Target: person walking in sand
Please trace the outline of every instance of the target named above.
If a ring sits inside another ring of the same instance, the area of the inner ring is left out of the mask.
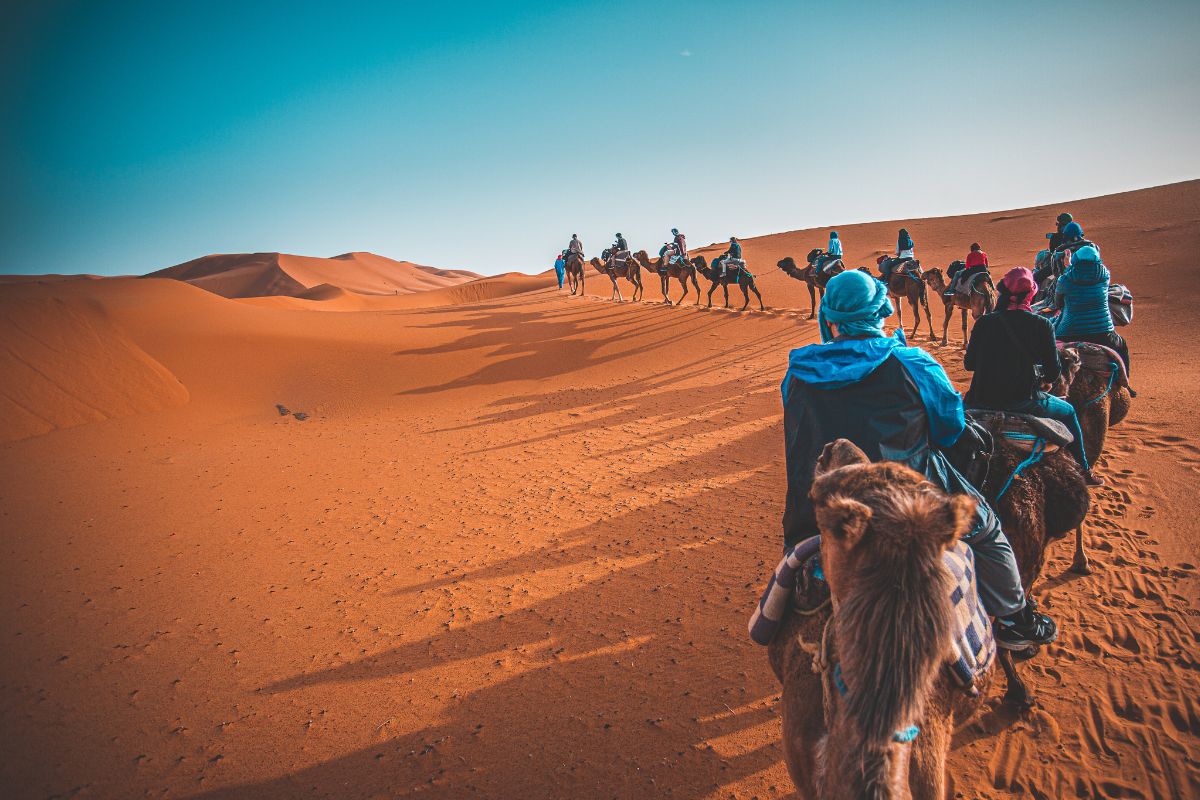
[[[568,251],[564,250],[558,256],[554,264],[554,268],[556,275],[559,289],[563,289],[565,274],[565,261]]]

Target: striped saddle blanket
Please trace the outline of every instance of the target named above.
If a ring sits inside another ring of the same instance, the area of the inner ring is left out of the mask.
[[[954,611],[953,657],[947,666],[955,678],[965,687],[971,687],[975,677],[990,666],[996,655],[996,647],[990,620],[977,593],[973,554],[968,545],[961,541],[943,555],[943,562],[953,579],[950,597]],[[773,574],[748,625],[750,637],[759,645],[768,645],[791,609],[799,576],[806,562],[819,553],[819,535],[799,543],[785,555]]]

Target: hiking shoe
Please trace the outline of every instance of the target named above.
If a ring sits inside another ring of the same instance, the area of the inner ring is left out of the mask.
[[[1057,628],[1052,619],[1028,608],[1014,616],[1018,619],[1000,618],[995,629],[996,646],[1009,650],[1025,650],[1037,645],[1048,644],[1057,638]]]
[[[1091,471],[1087,471],[1085,474],[1086,485],[1090,487],[1103,487],[1105,483],[1104,479],[1096,475]]]

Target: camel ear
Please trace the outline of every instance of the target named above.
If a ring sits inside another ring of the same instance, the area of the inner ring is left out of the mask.
[[[838,439],[833,442],[826,444],[817,460],[815,471],[815,475],[819,476],[842,467],[854,464],[869,463],[869,459],[864,452],[847,439]]]
[[[870,507],[856,500],[840,495],[833,495],[816,509],[816,518],[821,534],[829,536],[840,545],[848,549],[854,547],[861,539],[866,530],[873,513]]]
[[[938,527],[944,534],[944,539],[941,543],[944,549],[952,547],[957,541],[970,532],[977,522],[977,502],[974,498],[964,495],[954,495],[947,498],[943,510],[945,516],[943,524]]]

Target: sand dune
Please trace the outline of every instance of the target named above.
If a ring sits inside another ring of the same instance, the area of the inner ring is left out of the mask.
[[[779,551],[784,483],[779,385],[789,348],[817,340],[803,287],[774,269],[774,259],[823,243],[823,230],[750,239],[745,246],[772,312],[740,314],[607,301],[609,280],[589,273],[586,298],[566,298],[545,276],[507,276],[398,297],[364,296],[331,281],[313,281],[295,296],[229,300],[175,279],[75,281],[0,289],[14,359],[0,362],[5,384],[41,385],[24,362],[62,386],[116,391],[104,371],[76,376],[81,363],[115,364],[114,374],[177,375],[189,396],[89,423],[0,445],[0,507],[6,547],[0,570],[2,674],[0,783],[8,796],[367,797],[782,797],[791,791],[779,743],[778,688],[763,651],[745,637],[745,623]],[[1130,419],[1114,430],[1086,531],[1096,572],[1085,578],[1066,573],[1071,547],[1055,545],[1036,596],[1061,625],[1060,639],[1026,667],[1038,705],[1016,717],[993,700],[957,737],[950,761],[961,797],[1200,797],[1200,577],[1194,491],[1200,468],[1200,424],[1192,413],[1200,372],[1191,344],[1200,289],[1200,181],[1036,209],[909,223],[926,263],[958,258],[975,239],[991,253],[995,272],[1028,260],[1057,211],[1072,210],[1137,297],[1137,322],[1128,330],[1139,397]],[[889,245],[898,223],[840,226],[852,265]],[[961,348],[931,348],[962,386]],[[372,313],[298,313],[356,303]],[[36,407],[51,389],[21,401]]]
[[[474,273],[461,270],[444,270],[386,258],[372,253],[354,252],[330,258],[318,258],[277,253],[210,255],[151,273],[146,277],[169,278],[184,281],[224,297],[235,298],[275,296],[326,299],[309,295],[311,291],[322,286],[334,287],[349,293],[368,295],[401,295],[459,284],[480,277]]]
[[[148,355],[105,315],[97,302],[79,298],[48,297],[31,284],[7,288],[0,296],[0,373],[4,377],[0,391],[0,441],[10,441],[99,420],[144,413],[184,404],[189,393],[172,373]]]

